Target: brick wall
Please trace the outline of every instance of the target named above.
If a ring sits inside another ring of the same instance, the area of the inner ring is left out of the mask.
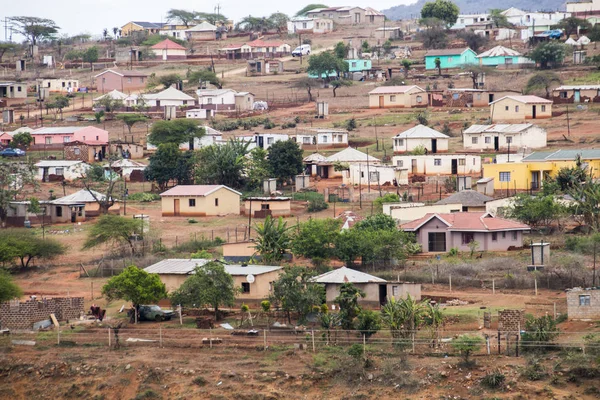
[[[505,332],[517,332],[525,327],[524,312],[523,310],[518,310],[511,309],[507,310],[503,310],[498,312],[499,316],[498,321],[498,331]]]
[[[600,290],[579,290],[575,291],[571,291],[567,292],[567,311],[569,319],[596,319],[600,318]],[[590,305],[580,305],[580,296],[590,296]]]
[[[83,312],[84,302],[83,297],[70,297],[68,298],[51,298],[39,300],[29,300],[24,302],[18,301],[11,301],[0,304],[0,325],[2,328],[17,329],[32,329],[34,323],[51,318],[50,314],[54,313],[58,321],[65,321],[71,319],[79,318],[81,312]]]

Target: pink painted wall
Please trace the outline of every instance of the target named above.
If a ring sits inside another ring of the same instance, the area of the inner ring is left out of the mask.
[[[69,142],[77,141],[88,142],[99,142],[108,143],[108,131],[98,128],[92,126],[88,126],[73,133],[64,133],[42,134],[33,134],[34,142],[35,145],[53,144],[61,144],[65,143],[64,137],[69,137]],[[51,138],[51,142],[47,144],[46,138]]]
[[[111,71],[109,71],[95,79],[98,92],[102,93],[106,93],[116,89],[117,90],[126,93],[132,90],[137,90],[145,88],[147,81],[147,77],[133,76],[121,76]]]

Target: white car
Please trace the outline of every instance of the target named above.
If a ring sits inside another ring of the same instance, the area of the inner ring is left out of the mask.
[[[311,50],[311,46],[306,44],[304,45],[299,46],[292,52],[292,56],[295,57],[300,57],[306,55],[310,55]]]

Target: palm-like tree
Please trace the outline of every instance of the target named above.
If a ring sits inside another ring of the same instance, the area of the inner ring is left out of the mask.
[[[282,260],[285,253],[290,247],[291,241],[291,236],[290,231],[295,227],[288,227],[281,216],[276,220],[269,215],[262,224],[258,223],[254,228],[258,235],[254,246],[257,252],[265,262],[277,262]]]
[[[119,33],[119,28],[117,27],[113,27],[112,32],[113,30],[113,35],[116,39],[117,36],[118,31]]]
[[[430,329],[432,341],[432,347],[437,347],[439,338],[439,333],[444,323],[444,318],[443,313],[438,304],[433,305],[429,302],[426,304],[428,305],[427,312],[425,316],[424,321],[425,325]]]
[[[428,310],[428,301],[416,302],[409,294],[406,299],[398,300],[391,298],[381,309],[382,321],[390,330],[392,335],[395,339],[406,339],[412,336],[423,324]]]
[[[103,37],[105,41],[108,36],[108,30],[109,29],[105,28],[103,30]]]

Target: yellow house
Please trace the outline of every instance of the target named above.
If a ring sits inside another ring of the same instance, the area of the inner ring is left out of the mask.
[[[277,266],[251,265],[239,264],[237,265],[224,265],[225,272],[233,276],[234,286],[240,289],[235,299],[243,302],[254,301],[258,302],[269,297],[272,291],[272,283],[278,279],[284,268]],[[158,274],[161,280],[165,285],[168,292],[171,292],[179,288],[187,278],[194,273],[195,268],[206,264],[213,260],[201,259],[165,259],[144,269],[145,272]]]
[[[516,96],[508,95],[490,103],[490,117],[493,122],[512,120],[519,120],[540,119],[551,118],[552,114],[552,101],[536,96],[528,95]]]
[[[253,217],[258,218],[266,218],[269,214],[273,217],[278,217],[280,216],[285,217],[291,215],[291,197],[280,197],[247,197],[244,201],[244,214],[247,215],[252,214]]]
[[[564,168],[575,167],[577,158],[579,156],[594,178],[600,178],[600,150],[588,149],[590,150],[563,150],[544,152],[536,152],[524,158],[519,162],[495,164],[483,164],[483,176],[486,178],[494,178],[494,190],[536,190],[542,187],[545,180],[556,175],[560,169]]]
[[[213,216],[231,214],[240,214],[240,201],[241,193],[223,185],[178,185],[161,194],[162,212],[162,216]]]
[[[121,27],[121,36],[130,36],[133,32],[140,31],[145,31],[149,34],[154,34],[159,33],[162,28],[163,28],[164,24],[160,23],[156,23],[141,21],[131,21]]]
[[[381,86],[369,92],[369,108],[403,108],[424,107],[428,107],[428,95],[426,91],[418,86],[414,85],[410,86]]]

